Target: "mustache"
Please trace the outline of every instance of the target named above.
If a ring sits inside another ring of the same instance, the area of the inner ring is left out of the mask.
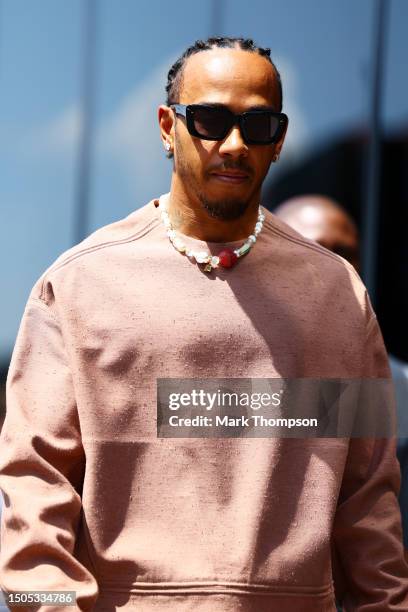
[[[225,162],[220,166],[214,166],[208,170],[209,173],[214,172],[226,172],[229,170],[235,170],[240,171],[249,175],[252,175],[252,169],[245,164],[233,162]]]

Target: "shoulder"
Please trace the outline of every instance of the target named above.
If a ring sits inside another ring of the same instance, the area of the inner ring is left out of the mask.
[[[332,299],[344,304],[354,304],[368,321],[376,318],[367,290],[361,278],[354,267],[345,259],[314,241],[303,236],[267,209],[263,209],[265,215],[264,230],[279,253],[280,262],[283,268],[290,263],[293,278],[298,281],[304,286],[308,284],[312,289],[320,288],[316,295],[331,295]]]
[[[268,210],[264,209],[265,218],[264,223],[264,228],[282,242],[287,244],[287,248],[292,250],[296,254],[301,254],[308,259],[317,260],[323,265],[328,265],[334,270],[339,270],[345,267],[349,269],[354,275],[359,277],[352,265],[343,258],[322,246],[316,242],[305,237],[291,227],[281,219]]]
[[[47,303],[52,300],[53,284],[74,275],[78,272],[92,274],[93,270],[99,270],[110,261],[115,251],[122,246],[126,246],[144,238],[159,224],[158,216],[155,212],[155,198],[124,218],[100,228],[76,245],[62,253],[45,271],[36,282],[29,296]]]

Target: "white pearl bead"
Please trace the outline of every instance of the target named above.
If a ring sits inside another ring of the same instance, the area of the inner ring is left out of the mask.
[[[250,235],[248,239],[248,241],[254,243],[256,242],[256,238],[255,235]]]
[[[198,263],[206,263],[209,258],[209,254],[205,252],[199,252],[195,253],[195,258]]]
[[[179,238],[175,238],[173,242],[174,245],[176,249],[182,252],[184,252],[186,248],[184,244]]]

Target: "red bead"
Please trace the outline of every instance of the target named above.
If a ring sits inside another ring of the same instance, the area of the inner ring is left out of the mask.
[[[227,268],[231,268],[236,262],[238,258],[236,254],[232,251],[232,249],[227,248],[223,250],[218,254],[219,260],[219,264],[224,267]]]

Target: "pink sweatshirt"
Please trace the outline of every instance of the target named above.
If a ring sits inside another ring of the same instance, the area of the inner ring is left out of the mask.
[[[74,590],[77,594],[76,610],[133,610],[143,612],[335,612],[333,576],[339,589],[344,581],[347,611],[372,612],[408,610],[408,567],[403,558],[401,519],[397,500],[400,478],[394,439],[278,438],[158,438],[156,432],[156,382],[158,378],[391,377],[378,323],[361,279],[346,261],[301,236],[265,209],[264,228],[251,252],[230,269],[219,269],[208,274],[169,244],[155,199],[122,220],[103,228],[61,256],[35,284],[24,313],[8,377],[7,413],[0,440],[0,486],[6,499],[2,521],[0,584],[3,590]],[[186,237],[189,246],[208,248],[205,242]],[[44,612],[63,608],[36,606]],[[221,245],[208,243],[215,254]]]

